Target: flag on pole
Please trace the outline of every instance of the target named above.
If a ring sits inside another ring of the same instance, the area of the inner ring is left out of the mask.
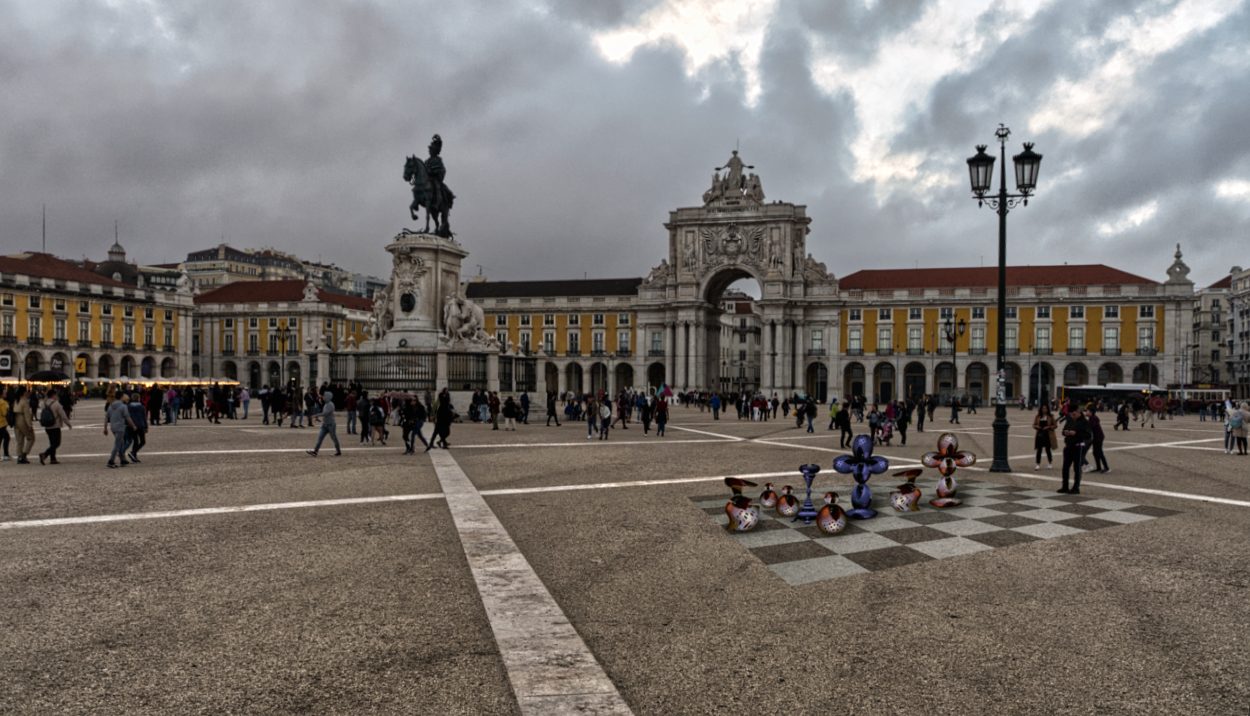
[[[673,396],[673,393],[666,383],[665,383],[657,390],[656,397],[663,397],[667,398]]]

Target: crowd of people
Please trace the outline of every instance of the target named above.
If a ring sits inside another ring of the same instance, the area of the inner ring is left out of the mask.
[[[242,386],[131,386],[121,382],[104,388],[105,436],[112,432],[115,444],[107,464],[111,468],[137,463],[151,427],[193,419],[213,422],[249,419],[251,401],[259,401],[261,424],[296,429],[319,427],[319,435],[309,455],[318,456],[327,438],[335,445],[334,455],[342,455],[337,432],[339,412],[344,417],[347,435],[358,435],[361,446],[386,446],[392,427],[400,429],[405,454],[415,454],[419,442],[426,452],[436,447],[448,448],[452,423],[465,421],[491,425],[493,430],[513,431],[529,423],[532,401],[527,390],[516,396],[475,389],[461,417],[447,388],[438,392],[381,391],[375,395],[357,383],[310,386],[262,387],[254,392]],[[612,430],[640,423],[644,436],[665,437],[671,408],[697,409],[720,421],[722,413],[747,421],[794,420],[795,427],[814,433],[823,406],[810,396],[769,397],[760,392],[638,391],[631,389],[612,395],[605,392],[546,392],[546,426],[585,422],[588,439],[608,440]],[[1153,424],[1154,411],[1125,401],[1113,407],[1092,403],[1083,407],[1052,401],[1041,404],[1034,419],[1036,470],[1040,470],[1043,452],[1051,470],[1059,433],[1064,434],[1063,468],[1064,488],[1079,490],[1081,471],[1110,472],[1102,447],[1105,437],[1098,412],[1115,413],[1114,430],[1129,430],[1130,421]],[[14,386],[0,397],[0,444],[4,460],[10,460],[10,426],[15,434],[17,463],[29,465],[38,426],[45,431],[48,446],[37,455],[42,464],[56,464],[63,430],[69,430],[79,396],[64,387],[33,388]],[[966,405],[959,399],[929,396],[871,403],[863,396],[828,400],[828,430],[840,430],[840,447],[850,448],[854,423],[865,423],[876,445],[892,446],[895,436],[906,446],[909,426],[923,433],[926,420],[933,423],[938,409],[949,409],[948,423],[957,424]],[[1224,421],[1226,454],[1247,455],[1247,430],[1250,426],[1250,405],[1228,403],[1204,406],[1199,415]],[[1085,457],[1092,451],[1096,466],[1090,471]],[[976,413],[977,401],[968,399],[966,411]],[[434,423],[429,437],[423,432],[426,422]]]

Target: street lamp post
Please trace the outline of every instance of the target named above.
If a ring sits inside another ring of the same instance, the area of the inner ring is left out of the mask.
[[[997,387],[995,417],[993,423],[994,451],[990,472],[1011,472],[1008,460],[1008,424],[1005,401],[1005,364],[1006,296],[1006,220],[1008,212],[1020,202],[1026,205],[1036,186],[1037,176],[1042,156],[1032,151],[1033,143],[1024,143],[1024,152],[1013,157],[1018,194],[1008,194],[1006,187],[1006,166],[1005,143],[1011,131],[1001,124],[995,135],[1000,142],[1000,155],[1003,161],[998,195],[987,197],[992,185],[994,157],[986,153],[987,145],[977,145],[977,155],[967,160],[970,173],[971,187],[979,206],[988,203],[999,214],[999,254],[997,336]]]

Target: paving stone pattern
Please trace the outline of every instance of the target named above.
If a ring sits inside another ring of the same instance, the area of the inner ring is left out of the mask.
[[[919,481],[923,494],[919,512],[897,513],[888,502],[895,485],[872,485],[878,517],[868,520],[849,519],[845,531],[833,536],[821,534],[814,521],[809,525],[780,516],[773,509],[761,509],[761,524],[750,533],[725,533],[735,539],[791,586],[884,570],[890,568],[1115,527],[1172,515],[1177,511],[1081,495],[1070,495],[985,482],[960,482],[957,497],[963,499],[963,505],[938,511],[926,502],[936,496],[935,481]],[[724,494],[690,497],[721,527],[729,523],[724,511],[730,492],[726,489]],[[840,504],[849,506],[853,484],[813,487],[813,503],[823,507],[823,494],[833,489],[840,497]],[[761,486],[748,493],[755,503]],[[802,501],[805,491],[795,490]]]

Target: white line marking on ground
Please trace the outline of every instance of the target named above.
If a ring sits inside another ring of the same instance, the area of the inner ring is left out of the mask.
[[[667,422],[666,427],[709,436],[735,441],[745,441],[749,439],[740,437],[716,433],[677,426]]]
[[[27,527],[70,525],[147,519],[236,513],[271,510],[389,502],[398,502],[439,499],[444,495],[437,493],[404,495],[310,501],[192,509],[156,512],[90,516],[6,522],[0,522],[0,529],[11,529]]]
[[[532,716],[557,713],[633,714],[624,700],[493,512],[448,451],[434,451],[430,458],[441,484],[471,570],[522,713]]]
[[[1093,482],[1082,479],[1082,487],[1094,486],[1109,489],[1162,496],[1179,499],[1225,504],[1246,507],[1250,507],[1250,501],[1244,501],[1200,495],[1113,484]],[[1007,474],[1018,477],[1053,482],[1062,482],[1062,478],[1031,474],[1010,472],[1012,473],[992,473],[996,474]],[[981,472],[989,472],[988,468],[972,467],[966,469]]]

